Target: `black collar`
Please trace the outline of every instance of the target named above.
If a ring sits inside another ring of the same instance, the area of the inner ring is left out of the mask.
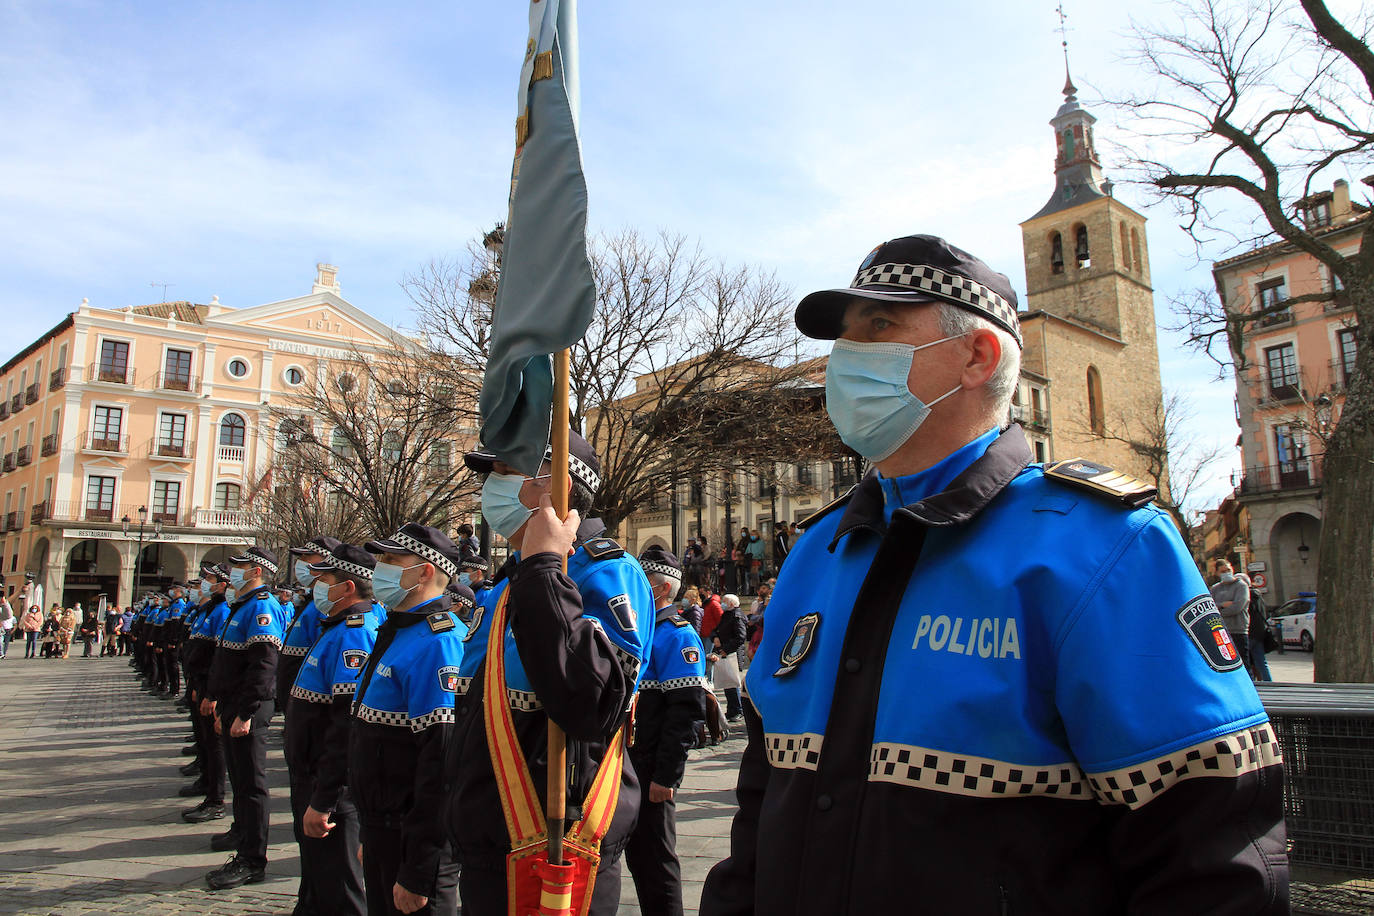
[[[605,532],[606,528],[605,524],[598,518],[592,517],[588,517],[580,523],[576,536],[576,543],[578,546],[587,541],[600,536]]]
[[[371,607],[371,602],[367,600],[360,600],[342,611],[321,620],[321,632],[331,628],[354,614],[367,613]]]
[[[983,455],[954,479],[945,490],[898,510],[911,516],[926,527],[947,527],[967,523],[986,507],[1030,462],[1033,457],[1021,426],[1013,423],[993,441]],[[832,553],[840,539],[856,530],[866,529],[882,535],[886,529],[884,518],[884,498],[877,471],[871,469],[856,488],[846,507],[829,547]]]
[[[678,611],[674,605],[671,604],[657,611],[655,619],[655,625],[659,624],[677,615]]]
[[[397,628],[409,627],[426,619],[433,614],[451,611],[452,602],[447,594],[442,594],[437,598],[427,602],[423,605],[423,609],[415,611],[389,611],[383,625],[389,624]]]
[[[256,587],[244,595],[237,596],[231,607],[236,610],[241,607],[249,601],[266,594],[270,591],[270,587],[266,583]]]

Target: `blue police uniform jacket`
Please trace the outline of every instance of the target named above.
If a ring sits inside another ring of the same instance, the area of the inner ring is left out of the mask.
[[[838,507],[811,520],[785,565],[769,606],[763,639],[747,675],[749,746],[741,765],[731,856],[709,875],[700,909],[705,916],[733,913],[1056,913],[1287,913],[1281,762],[1273,730],[1233,647],[1218,632],[1220,618],[1171,518],[1157,507],[1136,508],[1048,477],[1033,464],[1020,426],[989,433],[922,473],[890,481],[871,472]]]
[[[201,695],[205,694],[217,639],[229,616],[229,606],[222,594],[212,594],[201,606],[190,629],[186,642],[184,662],[191,686]]]
[[[322,617],[315,605],[313,599],[309,599],[304,605],[298,608],[294,603],[287,607],[288,612],[294,612],[294,618],[287,624],[277,668],[277,701],[279,709],[288,710],[292,687],[308,652],[319,634]]]
[[[453,732],[454,703],[467,628],[453,611],[451,598],[443,594],[406,611],[388,610],[378,631],[375,643],[363,669],[354,704],[348,756],[349,790],[357,804],[359,819],[363,826],[399,830],[403,839],[397,881],[414,893],[432,897],[439,864],[448,857],[443,827],[444,757]]]
[[[348,734],[351,707],[364,665],[371,652],[384,614],[380,605],[359,602],[333,617],[321,619],[319,636],[306,655],[290,691],[290,714],[286,717],[285,752],[292,779],[308,787],[309,805],[319,811],[332,811],[347,780]]]
[[[629,752],[642,782],[653,782],[666,787],[677,787],[682,780],[689,750],[695,745],[698,725],[705,722],[705,693],[709,689],[705,675],[705,654],[701,639],[691,624],[670,606],[658,612],[650,656],[641,678],[634,720],[634,740]]]
[[[183,635],[182,628],[182,623],[188,608],[188,603],[183,597],[173,600],[166,610],[163,622],[163,638],[166,648],[177,648]]]
[[[265,584],[230,602],[230,611],[217,640],[207,691],[208,695],[220,704],[219,713],[248,720],[273,701],[275,697],[275,670],[288,618],[287,613]]]
[[[544,793],[547,722],[551,718],[567,732],[573,778],[568,787],[570,803],[577,804],[588,790],[611,737],[623,723],[653,642],[654,604],[646,576],[636,560],[604,534],[604,524],[589,518],[579,528],[577,546],[563,574],[560,557],[549,554],[511,557],[483,601],[475,607],[460,673],[457,731],[445,767],[453,788],[449,796],[448,823],[458,860],[481,865],[501,863],[510,848],[482,720],[482,672],[491,641],[490,625],[496,605],[508,590],[508,627],[502,643],[506,668],[506,700],[511,709],[514,727],[538,791]],[[613,858],[622,849],[638,810],[638,782],[628,761],[623,768],[620,802],[602,846],[603,858]]]

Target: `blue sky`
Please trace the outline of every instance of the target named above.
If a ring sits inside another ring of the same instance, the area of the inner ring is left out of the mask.
[[[345,297],[391,324],[409,320],[400,279],[430,258],[452,253],[504,215],[513,140],[516,82],[526,29],[525,4],[517,2],[100,2],[0,0],[0,278],[6,359],[86,298],[103,308],[161,300],[164,281],[169,298],[244,307],[308,293],[317,260],[337,264]],[[1063,68],[1053,4],[979,0],[952,5],[851,2],[584,2],[580,3],[583,141],[594,229],[667,229],[698,238],[709,254],[772,268],[799,293],[847,282],[860,259],[879,241],[917,231],[938,233],[986,258],[1024,290],[1018,223],[1036,211],[1052,191],[1053,138],[1047,123],[1060,102]],[[1126,18],[1112,4],[1071,5],[1073,71],[1084,102],[1131,87],[1138,77],[1124,61]],[[1233,443],[1232,382],[1215,382],[1215,366],[1161,338],[1164,382],[1193,400],[1197,436]],[[1211,284],[1208,270],[1165,208],[1146,208],[1158,313],[1178,290]],[[1117,113],[1098,105],[1098,139],[1110,166]],[[1226,493],[1230,467],[1219,463],[1209,493]],[[1142,192],[1119,185],[1118,197],[1143,208]]]

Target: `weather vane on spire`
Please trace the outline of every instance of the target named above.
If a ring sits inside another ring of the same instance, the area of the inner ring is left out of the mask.
[[[1059,0],[1056,10],[1059,21],[1059,26],[1056,30],[1061,34],[1061,44],[1065,61],[1066,81],[1063,93],[1071,102],[1074,98],[1077,89],[1072,82],[1070,73],[1067,34],[1070,30],[1067,24],[1068,16],[1064,9],[1063,2]]]

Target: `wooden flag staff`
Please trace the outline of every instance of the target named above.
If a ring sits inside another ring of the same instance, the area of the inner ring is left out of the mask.
[[[558,517],[565,521],[569,511],[569,441],[570,419],[569,401],[570,381],[570,351],[565,348],[553,354],[554,381],[551,440],[552,464],[551,490],[553,507]],[[548,837],[548,861],[554,865],[565,865],[563,845],[566,809],[566,738],[564,732],[550,717],[548,721],[548,755],[546,814]],[[562,559],[563,572],[567,572],[567,556]]]

